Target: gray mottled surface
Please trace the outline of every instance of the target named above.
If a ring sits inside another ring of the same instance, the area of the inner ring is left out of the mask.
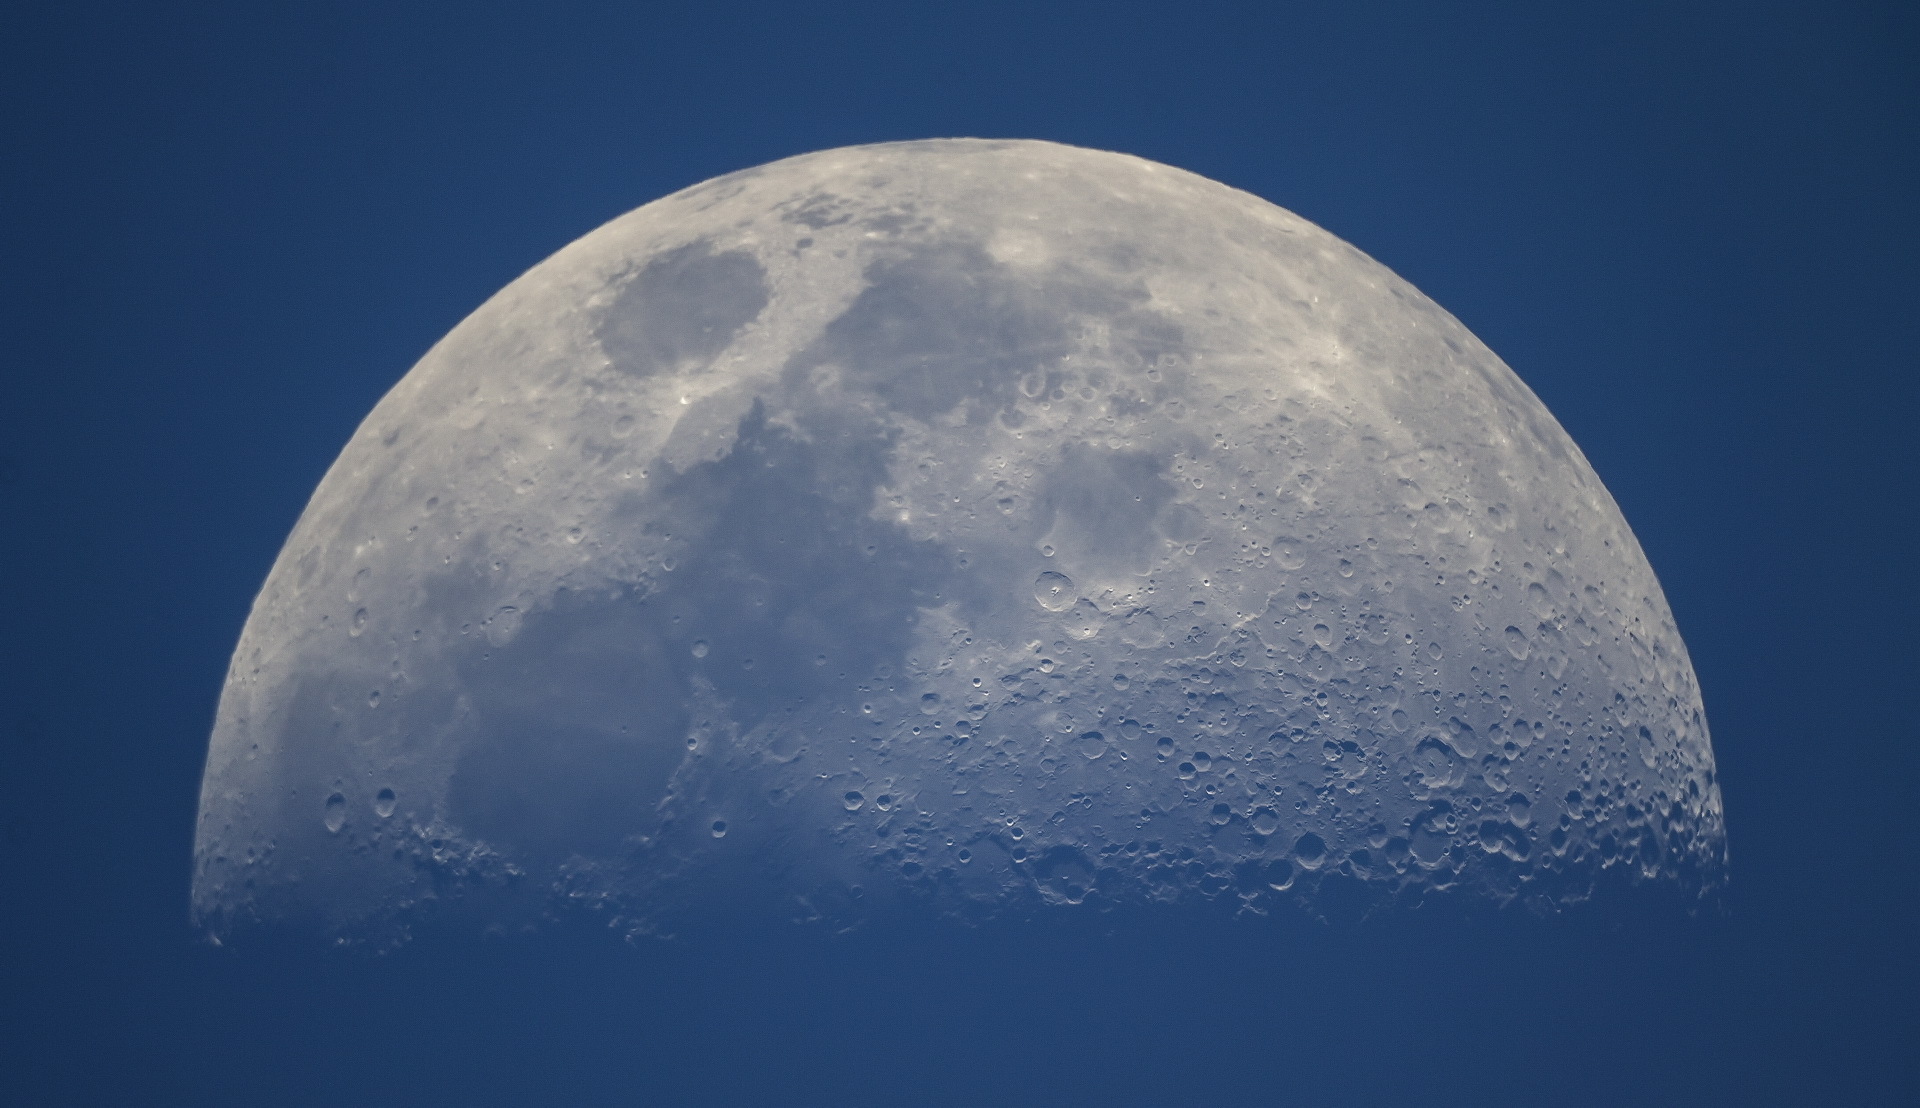
[[[193,900],[205,926],[296,916],[343,935],[392,934],[436,907],[513,925],[569,902],[594,905],[631,930],[671,931],[715,914],[769,913],[845,926],[885,903],[974,917],[1030,908],[1219,900],[1256,909],[1317,897],[1332,874],[1389,902],[1454,888],[1550,906],[1585,896],[1607,870],[1696,892],[1716,884],[1724,856],[1720,802],[1695,677],[1656,580],[1620,513],[1575,446],[1519,379],[1454,319],[1380,265],[1293,214],[1203,178],[1131,157],[1032,142],[943,141],[831,150],[716,179],[646,206],[580,239],[502,291],[437,345],[370,415],[314,495],[255,604],[224,692],[204,780]]]

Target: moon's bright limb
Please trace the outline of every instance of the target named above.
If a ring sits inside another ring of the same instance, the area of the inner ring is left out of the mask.
[[[507,921],[565,902],[596,902],[639,930],[735,911],[849,920],[884,902],[981,915],[1026,905],[1307,899],[1334,878],[1401,899],[1453,887],[1552,905],[1583,896],[1606,869],[1690,890],[1714,885],[1725,857],[1719,794],[1695,677],[1656,579],[1616,506],[1573,443],[1511,371],[1449,315],[1389,271],[1319,228],[1245,193],[1138,158],[1034,142],[942,141],[831,150],[716,179],[645,206],[577,241],[502,291],[439,343],[373,411],[316,492],[255,604],[223,695],[203,785],[193,896],[204,924],[301,915],[349,935],[449,902]]]

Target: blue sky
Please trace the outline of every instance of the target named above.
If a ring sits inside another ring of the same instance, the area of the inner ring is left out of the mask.
[[[242,4],[68,6],[15,14],[0,49],[0,567],[14,587],[0,676],[5,969],[0,1016],[0,1094],[22,1103],[657,1102],[1252,1103],[1528,1102],[1897,1103],[1916,1093],[1911,794],[1915,778],[1914,495],[1917,23],[1900,5],[1155,4],[341,5],[299,12]],[[475,948],[447,940],[374,961],[285,948],[209,951],[187,929],[188,850],[201,761],[226,660],[255,591],[313,486],[368,408],[441,333],[527,267],[611,216],[718,173],[830,145],[944,135],[1038,137],[1141,154],[1250,190],[1330,229],[1415,283],[1505,357],[1570,431],[1621,504],[1664,584],[1703,684],[1726,800],[1734,877],[1725,918],[1682,924],[1597,911],[1573,922],[1274,936],[1181,932],[1091,944],[1068,930],[960,942],[934,965],[908,945],[859,951],[705,940],[676,951],[606,952],[581,935]]]

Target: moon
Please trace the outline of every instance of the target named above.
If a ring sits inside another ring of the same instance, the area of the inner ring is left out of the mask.
[[[637,209],[571,244],[502,290],[437,344],[371,412],[313,495],[252,608],[220,700],[199,806],[192,904],[207,932],[291,919],[345,938],[395,935],[434,915],[511,928],[584,906],[636,934],[765,916],[848,928],[894,910],[965,919],[1212,903],[1252,912],[1312,910],[1338,887],[1390,906],[1449,896],[1554,910],[1623,880],[1702,896],[1722,880],[1726,846],[1712,751],[1694,671],[1656,578],[1621,513],[1575,444],[1513,372],[1448,313],[1352,245],[1253,195],[1141,158],[1032,141],[939,140],[827,150],[716,178]]]

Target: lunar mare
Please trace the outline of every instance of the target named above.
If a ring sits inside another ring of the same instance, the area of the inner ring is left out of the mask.
[[[1696,679],[1657,580],[1617,507],[1567,434],[1509,369],[1450,315],[1351,245],[1255,196],[1143,159],[1037,142],[954,140],[835,149],[732,174],[655,201],[583,237],[508,286],[452,331],[377,405],[318,488],[253,607],[225,686],[205,772],[195,852],[194,911],[214,934],[247,920],[302,918],[344,936],[386,933],[435,910],[507,925],[582,904],[637,932],[759,914],[851,925],[886,907],[964,917],[1216,901],[1249,912],[1317,902],[1334,882],[1386,903],[1448,891],[1551,908],[1586,896],[1611,873],[1693,894],[1715,887],[1725,864],[1721,804]]]

